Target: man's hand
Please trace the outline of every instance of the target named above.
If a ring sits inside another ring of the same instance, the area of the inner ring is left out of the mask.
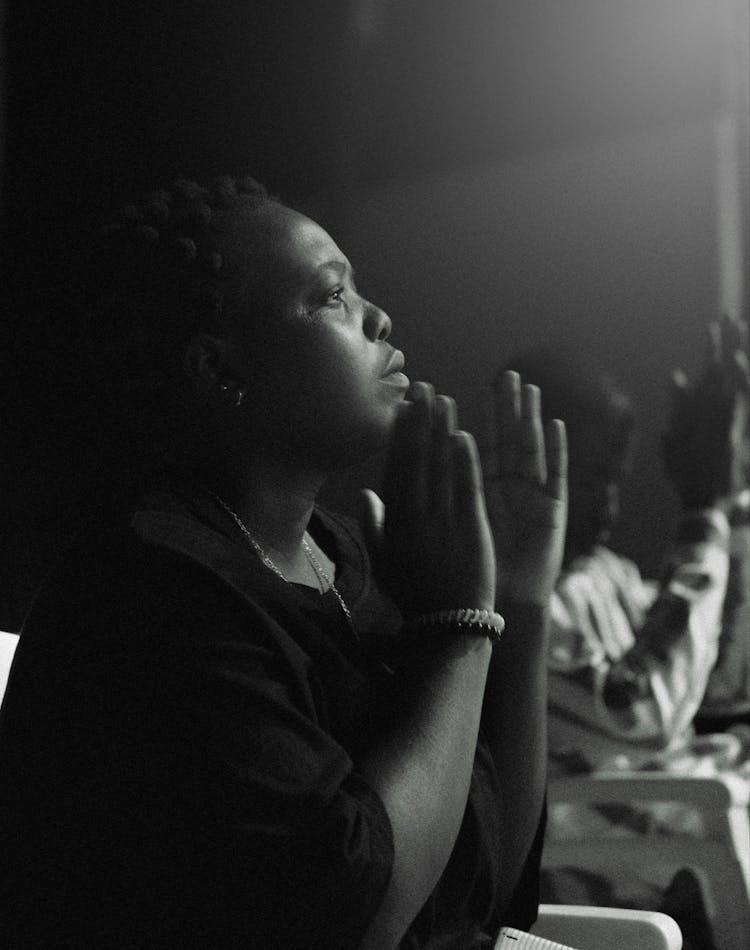
[[[365,492],[364,530],[382,582],[406,619],[438,610],[468,608],[495,609],[495,563],[492,539],[484,498],[481,471],[475,442],[469,434],[456,428],[456,408],[453,399],[435,394],[432,386],[420,381],[412,386],[411,401],[405,405],[397,420],[383,483],[383,505],[373,492]]]
[[[486,397],[487,433],[483,458],[486,498],[495,543],[497,570],[497,597],[499,602],[509,600],[547,606],[561,566],[567,520],[567,444],[564,422],[552,419],[543,429],[540,408],[541,400],[539,387],[522,383],[518,372],[504,372],[497,390],[488,392]]]
[[[748,469],[750,465],[750,442],[748,434],[748,409],[750,389],[750,372],[747,353],[747,324],[743,321],[726,316],[709,324],[707,356],[702,376],[692,385],[682,370],[674,370],[672,407],[667,431],[662,441],[666,471],[686,509],[728,504],[748,486]]]

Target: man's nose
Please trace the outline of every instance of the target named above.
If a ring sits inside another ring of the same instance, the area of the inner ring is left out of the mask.
[[[390,336],[392,328],[392,322],[389,316],[380,308],[368,301],[365,301],[364,326],[364,330],[368,338],[374,340],[385,340]]]

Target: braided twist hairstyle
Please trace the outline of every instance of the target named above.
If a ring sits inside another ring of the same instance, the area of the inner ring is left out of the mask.
[[[103,227],[86,261],[82,287],[82,317],[76,344],[80,380],[78,402],[71,416],[69,440],[75,491],[104,496],[128,495],[182,464],[175,461],[180,433],[191,432],[203,408],[186,396],[182,359],[185,343],[197,332],[219,332],[235,314],[268,303],[250,297],[252,257],[247,250],[247,227],[254,229],[253,215],[265,207],[281,203],[250,177],[221,177],[207,185],[180,179],[168,190],[150,191],[139,203],[122,206]]]
[[[120,396],[158,391],[169,377],[180,343],[199,330],[216,329],[239,305],[246,275],[239,259],[227,259],[216,223],[222,212],[237,210],[250,212],[270,203],[279,203],[254,178],[225,176],[205,186],[189,180],[178,180],[171,189],[148,192],[140,203],[122,206],[102,228],[89,268],[91,289],[87,293],[83,349],[89,353],[91,369],[104,389],[117,390]]]

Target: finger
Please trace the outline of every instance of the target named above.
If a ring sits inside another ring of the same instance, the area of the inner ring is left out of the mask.
[[[410,394],[410,403],[398,417],[384,477],[384,490],[386,509],[395,517],[400,518],[405,510],[425,512],[430,475],[433,412],[434,414],[434,389],[429,383],[418,382],[413,384]]]
[[[720,331],[722,347],[722,360],[724,365],[732,366],[734,353],[738,350],[745,350],[747,342],[747,324],[741,319],[725,312],[720,319]]]
[[[682,417],[688,409],[689,398],[694,388],[689,383],[686,373],[680,368],[675,368],[670,375],[669,395],[670,415],[670,425],[674,425],[677,419]]]
[[[366,545],[376,563],[382,550],[385,515],[385,505],[377,493],[370,489],[363,489],[360,494],[360,520]]]
[[[682,368],[675,368],[672,372],[670,377],[671,385],[672,383],[673,394],[679,395],[685,392],[688,388],[688,376]]]
[[[724,313],[719,320],[712,323],[717,329],[715,333],[718,342],[714,344],[719,350],[717,364],[707,366],[707,379],[713,374],[715,382],[728,397],[737,390],[744,391],[748,383],[746,369],[747,325],[745,321]]]
[[[516,473],[520,448],[519,443],[519,426],[521,414],[521,384],[520,375],[514,371],[506,371],[501,378],[496,401],[496,416],[498,424],[497,449],[498,457],[498,470],[500,475]]]
[[[456,405],[453,399],[443,395],[435,396],[434,413],[432,455],[431,485],[433,502],[432,508],[442,516],[446,516],[451,512],[452,498],[452,456],[451,439],[456,427]]]
[[[736,347],[739,351],[746,354],[748,351],[748,324],[746,320],[738,318],[735,321],[737,328],[737,333],[738,337]]]
[[[531,384],[522,384],[521,392],[520,456],[517,473],[542,485],[546,482],[547,474],[543,429],[541,419],[541,393],[538,386]]]
[[[486,516],[484,500],[483,482],[478,452],[475,441],[469,433],[462,430],[455,430],[451,440],[453,482],[454,518]]]
[[[722,339],[721,326],[719,321],[713,320],[707,324],[706,357],[706,370],[709,371],[713,368],[721,365],[722,359]]]
[[[734,366],[734,372],[739,388],[746,393],[750,390],[750,364],[747,353],[742,350],[737,350],[734,354],[733,360]]]
[[[740,318],[725,315],[723,325],[726,329],[723,336],[725,348],[724,355],[724,364],[727,368],[732,387],[746,393],[750,385],[750,370],[748,366],[748,354],[747,350],[748,338],[747,322]]]
[[[567,497],[568,455],[566,426],[563,421],[558,419],[552,419],[545,425],[545,436],[548,474],[547,478],[546,491],[548,496],[557,500],[564,501]]]

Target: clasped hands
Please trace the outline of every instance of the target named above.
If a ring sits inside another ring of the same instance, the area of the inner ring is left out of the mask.
[[[423,382],[415,383],[398,417],[384,473],[382,500],[372,491],[364,491],[364,529],[382,582],[407,619],[436,610],[469,607],[490,609],[510,601],[547,605],[560,568],[567,517],[567,453],[564,424],[558,419],[542,426],[539,389],[522,383],[516,372],[504,373],[497,388],[485,394],[487,435],[481,458],[474,438],[457,427],[455,402]]]

